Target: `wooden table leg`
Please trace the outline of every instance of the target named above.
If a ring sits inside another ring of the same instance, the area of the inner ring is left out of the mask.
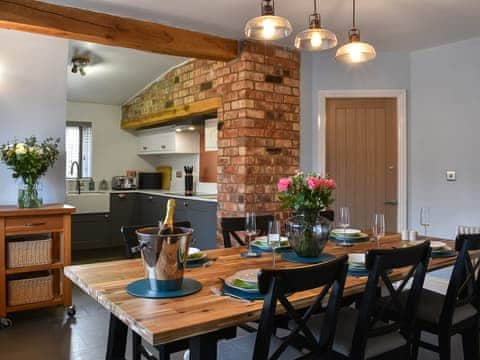
[[[110,315],[109,330],[107,348],[106,356],[106,360],[125,360],[125,355],[126,345],[127,339],[128,327],[115,316],[112,314]]]
[[[235,327],[229,328],[193,337],[189,339],[190,360],[216,360],[217,356],[217,341],[220,339],[227,339],[232,338],[236,336],[236,328]]]

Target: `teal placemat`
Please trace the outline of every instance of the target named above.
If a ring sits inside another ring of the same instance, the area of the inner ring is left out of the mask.
[[[252,247],[253,251],[258,252],[267,252],[271,253],[272,251],[272,249],[268,247],[259,246],[254,244],[252,244]],[[280,247],[275,250],[276,253],[281,253],[289,251],[291,251],[291,247]]]
[[[199,281],[189,278],[184,278],[182,283],[182,287],[180,290],[170,291],[155,291],[151,290],[150,285],[149,279],[144,279],[133,282],[128,285],[126,289],[129,294],[133,296],[144,298],[158,299],[167,298],[174,298],[181,297],[196,293],[202,289],[202,285]]]
[[[331,254],[326,253],[322,253],[317,257],[301,257],[297,255],[294,251],[290,251],[282,254],[282,259],[286,261],[298,263],[311,264],[315,264],[329,261],[335,259],[335,256]]]
[[[186,267],[189,268],[194,268],[201,267],[206,263],[210,261],[212,261],[213,260],[205,256],[205,258],[197,260],[191,261],[187,261]]]
[[[231,295],[242,298],[246,300],[262,300],[264,299],[264,295],[259,293],[260,292],[243,291],[239,289],[231,287],[225,283],[224,288],[224,294],[227,295]]]
[[[456,251],[452,250],[451,251],[439,252],[432,252],[431,257],[434,258],[442,258],[453,257],[457,255]]]

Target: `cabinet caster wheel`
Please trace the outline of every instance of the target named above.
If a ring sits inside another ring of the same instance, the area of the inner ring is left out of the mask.
[[[0,318],[0,328],[8,328],[13,327],[13,321],[9,318]]]
[[[76,310],[75,305],[71,305],[73,306],[68,307],[67,312],[68,316],[70,317],[74,317],[76,314]]]

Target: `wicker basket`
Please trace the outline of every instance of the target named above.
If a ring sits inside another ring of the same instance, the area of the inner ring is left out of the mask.
[[[48,275],[39,277],[23,279],[13,280],[8,281],[8,305],[11,306],[20,305],[39,302],[52,300],[54,296],[53,293],[53,275]]]
[[[13,268],[39,265],[52,264],[52,241],[51,237],[46,239],[36,240],[10,241],[8,243],[8,253],[7,264],[8,268]]]

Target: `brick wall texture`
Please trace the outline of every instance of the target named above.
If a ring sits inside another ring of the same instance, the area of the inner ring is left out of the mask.
[[[218,117],[223,126],[219,132],[217,180],[218,184],[218,216],[240,216],[249,211],[260,213],[274,213],[283,218],[276,194],[276,184],[279,178],[294,174],[299,169],[299,159],[300,99],[299,94],[300,56],[297,52],[273,46],[267,46],[262,43],[244,42],[238,58],[227,63],[207,60],[193,60],[172,70],[123,107],[123,117],[124,121],[164,110],[171,107],[219,96],[223,98],[223,106],[218,109]]]

